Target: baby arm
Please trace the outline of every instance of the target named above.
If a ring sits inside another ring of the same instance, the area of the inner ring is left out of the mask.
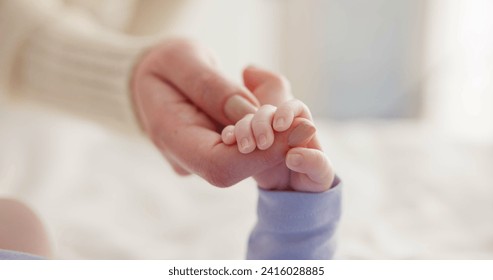
[[[224,143],[231,145],[236,143],[240,152],[249,153],[257,149],[266,150],[274,143],[276,132],[286,131],[292,126],[298,125],[288,138],[289,148],[284,161],[281,165],[262,172],[254,177],[259,185],[258,220],[249,238],[247,259],[332,259],[335,249],[335,232],[340,216],[341,187],[338,187],[339,181],[335,176],[330,162],[321,149],[315,134],[315,128],[311,120],[310,112],[304,104],[297,100],[293,100],[285,103],[277,108],[266,104],[255,115],[247,115],[234,126],[227,127],[223,130],[222,137]],[[301,127],[298,122],[305,122]]]

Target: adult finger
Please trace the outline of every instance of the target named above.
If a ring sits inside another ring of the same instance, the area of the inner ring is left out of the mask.
[[[184,107],[179,104],[186,104],[186,99],[169,85],[151,74],[147,76],[143,76],[135,86],[134,90],[139,92],[135,99],[135,105],[143,128],[147,133],[152,141],[157,145],[160,133],[172,133],[173,126],[169,127],[164,127],[156,125],[162,117],[163,111],[167,112],[176,111]],[[159,149],[161,153],[166,159],[176,173],[183,176],[191,174],[188,170],[181,165],[177,159],[173,157],[166,146],[160,146]],[[181,114],[186,113],[186,109],[174,114],[174,118],[180,120],[191,119],[190,116],[184,116]],[[213,127],[213,125],[204,123],[206,127]],[[190,111],[194,112],[193,107]],[[179,109],[173,109],[174,106]],[[198,118],[195,122],[199,122]]]
[[[149,60],[155,65],[154,70],[154,74],[169,82],[178,89],[198,107],[215,120],[224,125],[235,123],[248,113],[254,113],[260,104],[253,94],[243,87],[232,82],[213,65],[211,58],[211,54],[201,47],[187,40],[173,40],[158,47],[154,54],[151,52]]]
[[[243,70],[243,78],[245,86],[251,91],[260,102],[262,104],[269,104],[277,106],[293,98],[289,81],[284,76],[255,66],[250,66]]]
[[[214,124],[209,117],[199,110],[170,85],[151,75],[146,77],[134,86],[139,93],[136,103],[144,128],[157,148],[169,158],[186,170],[199,175],[215,186],[229,186],[251,176],[274,163],[281,163],[288,148],[286,144],[288,138],[284,137],[285,146],[281,153],[274,153],[266,155],[250,154],[245,157],[239,152],[237,147],[223,144]]]

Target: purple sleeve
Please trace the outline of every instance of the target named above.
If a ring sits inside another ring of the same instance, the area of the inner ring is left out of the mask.
[[[313,193],[270,191],[259,189],[259,197],[257,211],[258,219],[249,239],[247,259],[332,259],[335,249],[335,233],[341,214],[341,187],[338,181],[338,185],[323,193]]]
[[[0,249],[0,260],[40,260],[44,259],[42,257],[29,254],[15,251],[5,250]]]

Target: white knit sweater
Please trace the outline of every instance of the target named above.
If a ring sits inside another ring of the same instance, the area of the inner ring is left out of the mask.
[[[276,69],[279,56],[277,49],[269,47],[277,46],[279,33],[274,21],[279,10],[278,1],[251,0],[245,1],[216,0],[25,0],[0,0],[0,105],[17,100],[36,100],[79,115],[92,118],[99,122],[132,131],[139,131],[132,105],[129,88],[131,74],[137,60],[149,45],[169,35],[185,36],[197,40],[220,55],[221,67],[228,74],[239,73],[246,64],[253,63]]]
[[[131,24],[132,16],[141,2],[131,0],[79,1],[44,0],[40,1],[24,0],[0,0],[0,92],[4,93],[0,99],[11,101],[26,99],[37,100],[122,128],[137,131],[138,126],[133,110],[129,89],[130,77],[136,60],[149,43],[148,39],[141,39],[125,34],[124,30]]]

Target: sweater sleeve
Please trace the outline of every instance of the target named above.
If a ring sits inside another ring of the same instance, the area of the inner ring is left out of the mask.
[[[338,185],[323,193],[284,192],[259,190],[259,198],[257,211],[258,219],[249,239],[247,259],[332,259],[335,249],[335,233],[341,214],[341,186]]]
[[[40,101],[71,112],[126,130],[139,131],[130,96],[130,83],[133,67],[137,59],[151,42],[149,40],[137,39],[118,31],[106,28],[87,12],[70,6],[65,6],[62,1],[50,0],[37,1],[23,0],[0,0],[0,32],[2,39],[0,46],[0,84],[10,101],[25,99]]]

